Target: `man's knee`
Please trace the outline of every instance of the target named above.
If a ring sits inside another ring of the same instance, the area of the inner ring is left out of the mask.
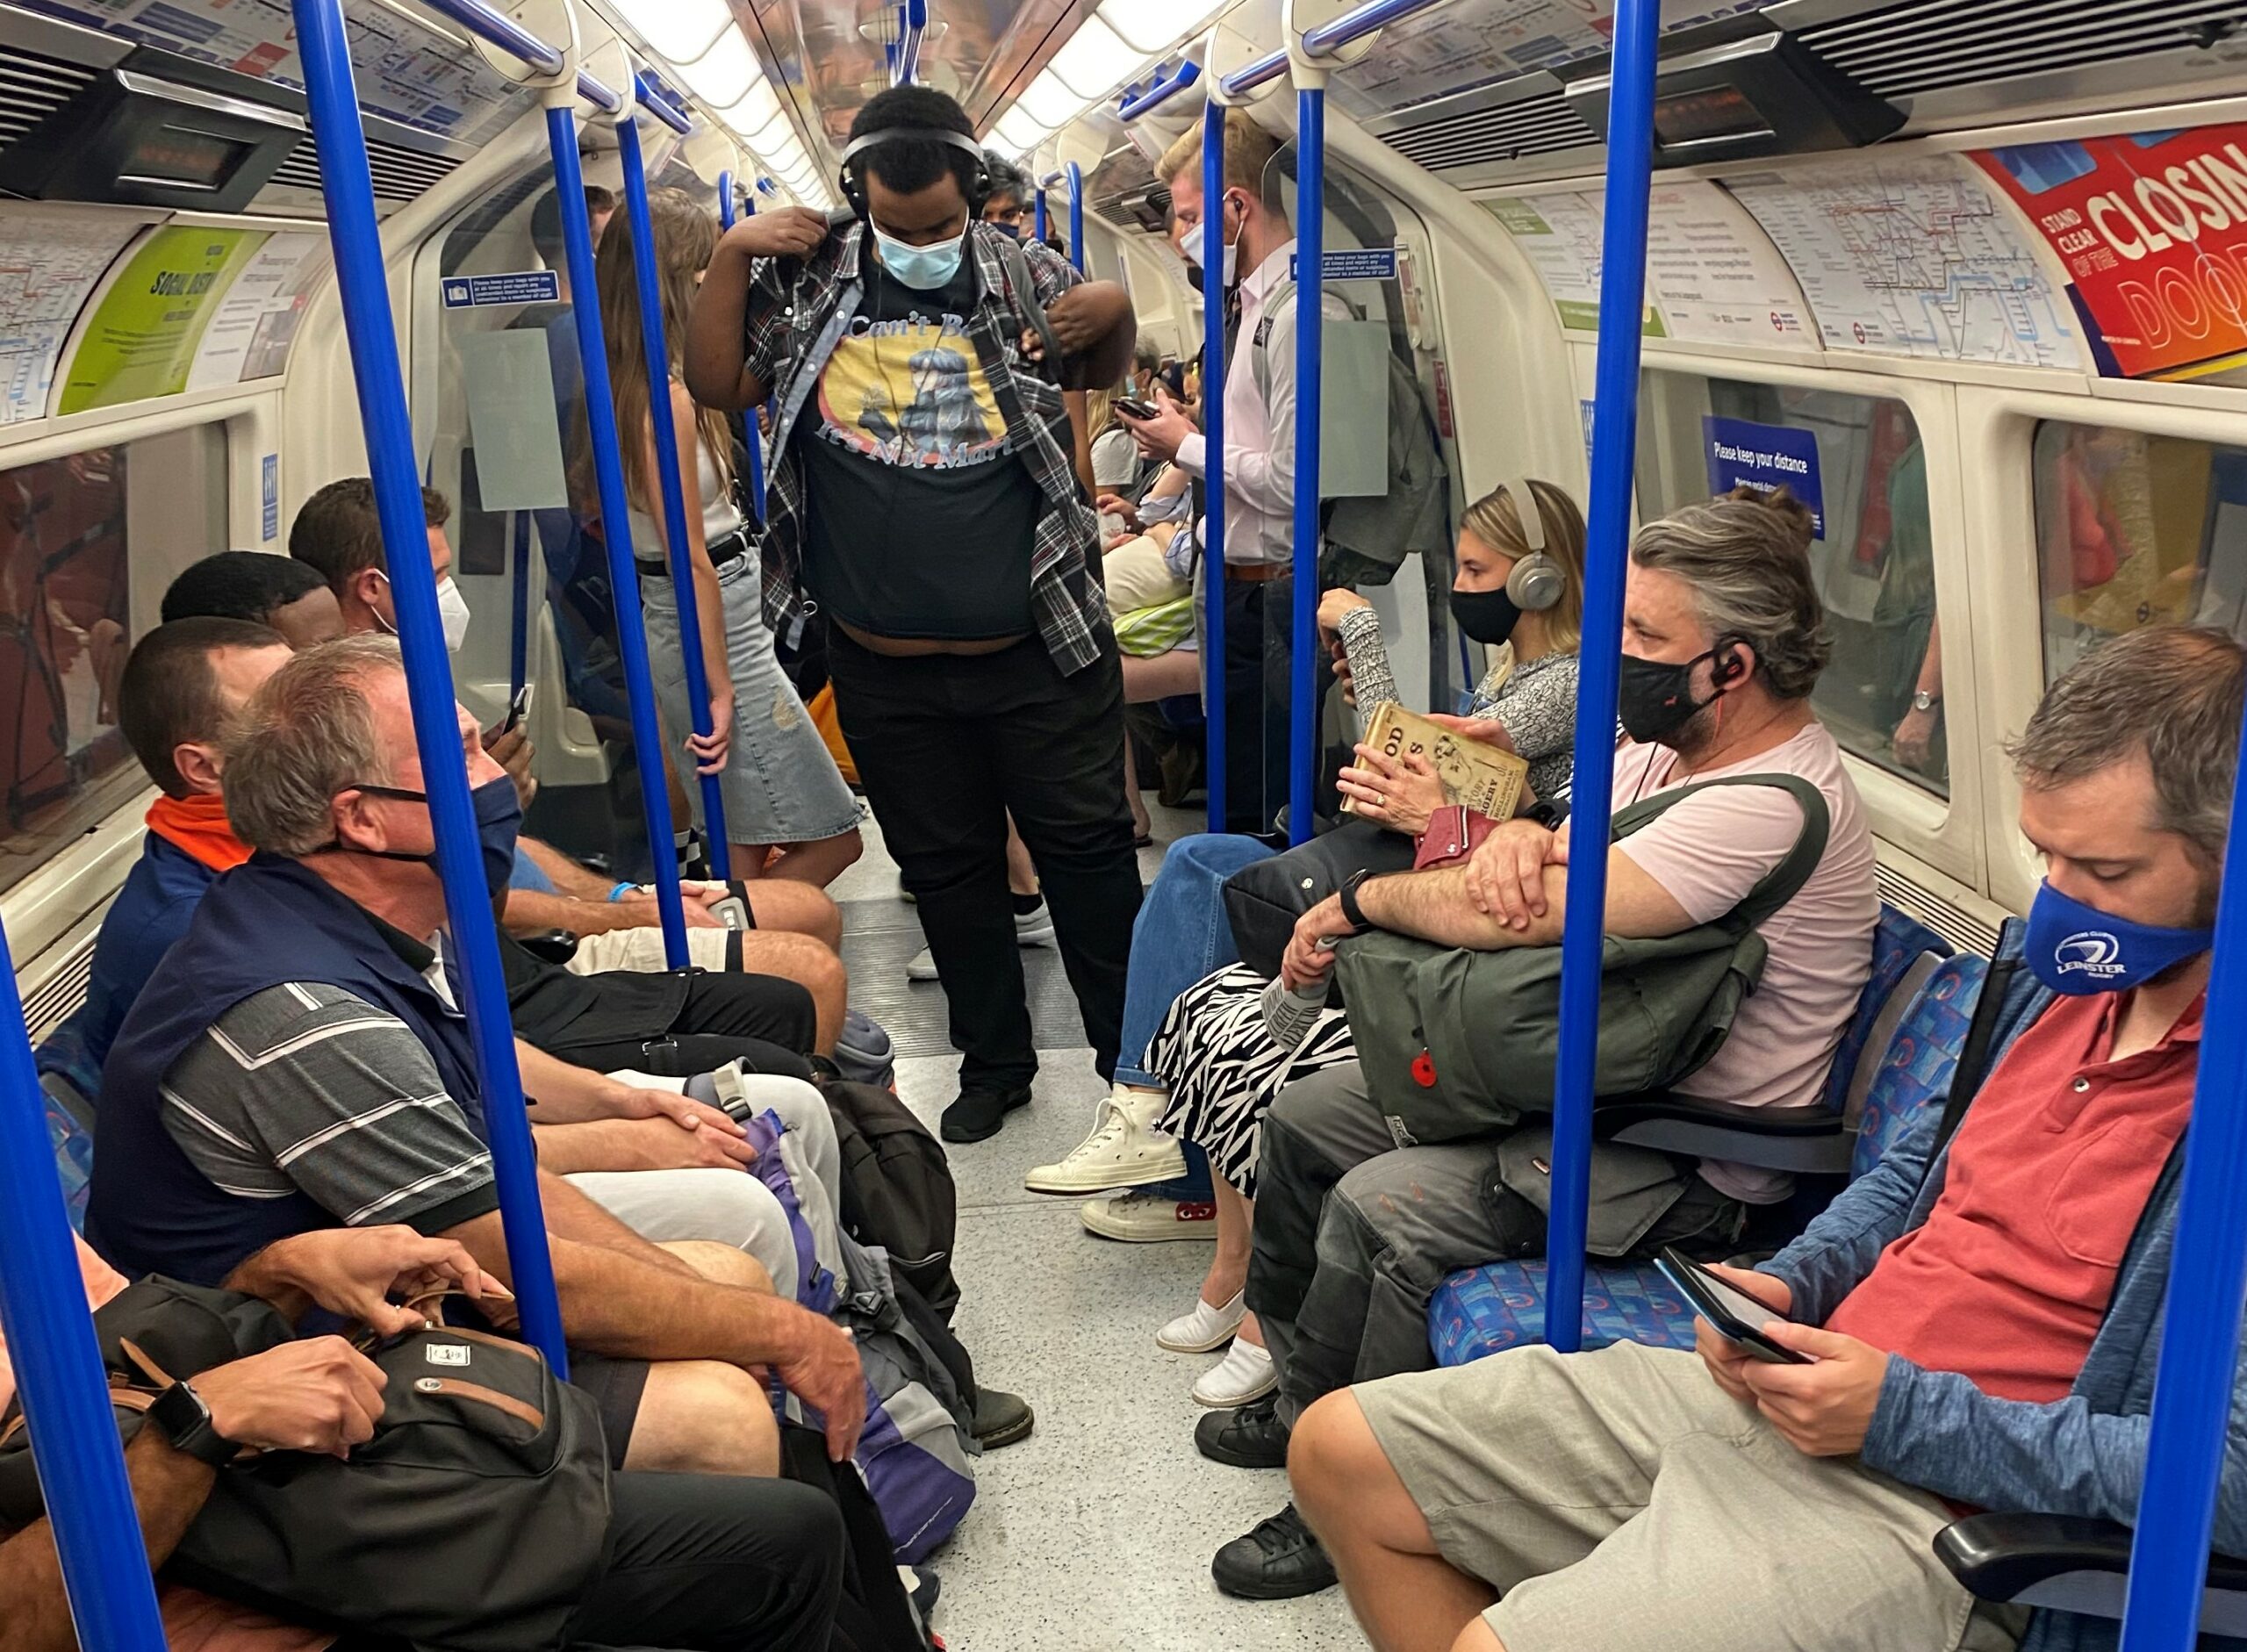
[[[658,1362],[650,1369],[624,1465],[627,1469],[770,1477],[778,1473],[779,1454],[779,1428],[763,1385],[741,1368],[715,1360]]]
[[[707,1281],[769,1295],[773,1291],[772,1277],[763,1263],[746,1252],[721,1243],[701,1240],[680,1240],[663,1243],[659,1247],[684,1262]]]
[[[764,936],[794,935],[816,941],[831,950],[840,945],[841,919],[838,904],[822,889],[788,878],[761,880],[749,890],[749,903],[757,928],[752,933]]]
[[[1303,1412],[1290,1433],[1287,1468],[1292,1489],[1301,1511],[1326,1543],[1339,1544],[1354,1541],[1401,1553],[1432,1554],[1434,1545],[1424,1518],[1376,1439],[1353,1390],[1344,1390],[1323,1396]]]
[[[1478,1616],[1470,1621],[1454,1642],[1452,1652],[1506,1652],[1504,1644],[1484,1619]]]

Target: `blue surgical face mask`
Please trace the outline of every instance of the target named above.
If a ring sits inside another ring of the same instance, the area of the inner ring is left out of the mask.
[[[2075,995],[2127,991],[2212,947],[2213,929],[2178,929],[2139,923],[2104,913],[2060,892],[2047,882],[2041,885],[2032,904],[2025,937],[2026,959],[2039,980],[2056,993]]]
[[[513,870],[515,849],[522,822],[522,808],[512,779],[505,775],[474,787],[470,796],[479,837],[480,857],[489,894],[495,900],[509,887]],[[358,849],[338,842],[313,852],[353,852],[377,858],[436,866],[434,851]],[[427,794],[424,790],[368,784],[355,788],[369,794],[427,804]]]
[[[922,246],[911,246],[895,240],[876,228],[872,230],[879,249],[881,266],[887,274],[907,287],[923,291],[938,291],[947,286],[958,273],[964,253],[966,232],[943,241]]]

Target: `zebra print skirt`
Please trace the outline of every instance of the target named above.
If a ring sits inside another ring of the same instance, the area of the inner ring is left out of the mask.
[[[1177,997],[1148,1048],[1145,1067],[1169,1084],[1169,1102],[1159,1124],[1164,1131],[1203,1147],[1216,1174],[1247,1197],[1254,1197],[1262,1117],[1284,1087],[1319,1071],[1355,1059],[1353,1042],[1343,1011],[1324,1010],[1309,1033],[1293,1048],[1275,1043],[1266,1026],[1260,1001],[1268,979],[1238,963],[1214,973]]]

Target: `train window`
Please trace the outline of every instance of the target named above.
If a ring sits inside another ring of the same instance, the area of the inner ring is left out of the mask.
[[[1913,413],[1901,400],[1659,370],[1643,377],[1636,492],[1642,517],[1657,516],[1742,481],[1789,485],[1819,514],[1812,560],[1834,641],[1834,655],[1813,697],[1818,713],[1846,750],[1942,795],[1949,792],[1940,635],[1924,454]]]
[[[2247,640],[2247,449],[2109,427],[2046,421],[2039,425],[2034,442],[2034,475],[2046,679],[2054,680],[2100,642],[2143,625],[2172,621],[2214,624]]]
[[[116,690],[131,643],[156,623],[162,592],[180,569],[227,543],[223,435],[216,426],[205,426],[0,470],[0,702],[11,709],[0,739],[0,786],[4,786],[4,834],[0,836],[0,890],[12,887],[144,789],[148,782],[117,728]]]

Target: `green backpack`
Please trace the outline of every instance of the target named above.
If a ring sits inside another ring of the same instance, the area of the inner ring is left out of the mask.
[[[1558,945],[1484,952],[1449,947],[1385,931],[1373,931],[1341,943],[1336,963],[1356,1050],[1369,1090],[1399,1146],[1501,1134],[1529,1114],[1550,1112],[1557,1056],[1561,949]],[[1728,915],[1669,937],[1604,939],[1594,1087],[1597,1096],[1619,1097],[1659,1090],[1698,1070],[1722,1046],[1742,1001],[1760,980],[1768,950],[1757,929],[1798,893],[1816,868],[1827,844],[1831,815],[1822,794],[1801,777],[1777,773],[1720,778],[1678,786],[1614,813],[1610,841],[1624,839],[1683,799],[1708,786],[1752,785],[1780,787],[1798,800],[1805,819],[1796,845]]]

